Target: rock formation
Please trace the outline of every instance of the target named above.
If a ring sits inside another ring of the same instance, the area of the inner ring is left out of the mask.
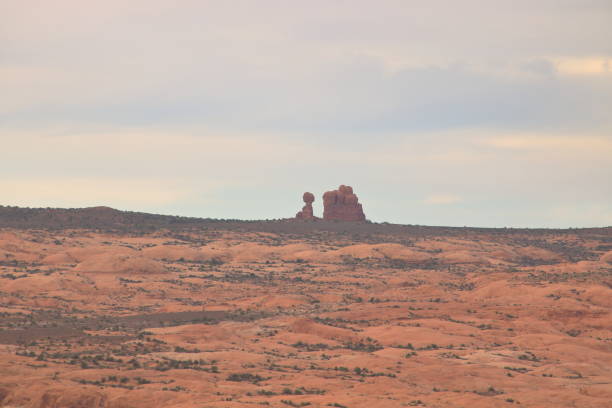
[[[309,192],[305,192],[303,195],[303,200],[305,203],[301,211],[296,214],[296,219],[309,220],[317,219],[314,215],[312,204],[314,202],[315,198],[313,194]]]
[[[353,189],[349,186],[341,185],[337,190],[327,191],[323,196],[324,213],[323,218],[325,220],[352,221],[364,221],[365,217],[362,206],[358,201],[357,196],[353,193]]]

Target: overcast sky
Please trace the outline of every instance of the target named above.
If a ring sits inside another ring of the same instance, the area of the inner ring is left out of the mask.
[[[0,0],[0,205],[76,207],[106,205],[121,209],[216,218],[265,219],[291,217],[301,208],[303,191],[315,193],[315,213],[322,215],[321,194],[342,184],[352,185],[370,220],[412,224],[488,226],[569,227],[612,225],[612,3],[608,0],[371,0],[249,1],[73,0]]]

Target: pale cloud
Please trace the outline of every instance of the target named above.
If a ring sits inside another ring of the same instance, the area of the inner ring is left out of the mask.
[[[512,150],[539,151],[554,152],[558,153],[563,152],[568,153],[573,155],[585,153],[599,156],[604,155],[608,157],[612,157],[612,137],[608,137],[592,135],[572,135],[528,134],[519,134],[496,136],[479,140],[481,144],[501,149]]]
[[[555,62],[558,71],[562,74],[567,75],[599,75],[603,74],[608,75],[612,75],[612,57],[600,56],[598,57],[584,57],[580,58],[574,57],[560,57],[551,59]]]
[[[556,0],[496,2],[485,0],[380,1],[312,2],[186,0],[179,3],[166,0],[85,2],[70,0],[28,2],[9,0],[0,3],[0,36],[3,40],[0,67],[0,144],[5,155],[0,163],[2,202],[34,206],[107,204],[118,207],[217,217],[270,218],[295,213],[303,190],[321,192],[340,184],[353,184],[372,220],[453,225],[594,225],[608,220],[596,203],[612,201],[612,141],[611,8],[608,0]],[[557,206],[571,209],[547,219],[542,214]],[[582,210],[591,212],[592,217],[578,217]]]
[[[66,207],[83,207],[105,205],[134,210],[147,209],[174,204],[183,200],[192,199],[193,191],[180,180],[112,178],[99,178],[95,177],[77,178],[52,178],[38,177],[33,179],[29,178],[0,179],[0,191],[3,191],[3,205]]]
[[[459,202],[463,201],[461,197],[457,195],[453,194],[435,194],[427,197],[422,201],[426,204],[441,205],[446,205],[459,203]]]
[[[192,159],[197,158],[220,163],[228,160],[248,164],[254,161],[269,160],[276,162],[290,161],[314,153],[317,149],[303,142],[288,140],[277,134],[261,133],[246,133],[209,129],[202,126],[192,127],[184,126],[160,128],[154,127],[112,127],[88,128],[64,126],[58,126],[50,128],[0,131],[0,138],[6,142],[5,147],[15,153],[48,155],[52,158],[58,156],[87,156],[125,158],[160,160],[164,158],[175,159],[179,157]]]

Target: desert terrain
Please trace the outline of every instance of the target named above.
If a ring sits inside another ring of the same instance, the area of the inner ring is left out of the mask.
[[[557,407],[612,408],[612,228],[559,230],[451,228],[285,220],[262,222],[215,221],[125,213],[105,208],[85,210],[32,210],[0,207],[0,407],[10,408],[297,407],[377,408],[400,407]]]

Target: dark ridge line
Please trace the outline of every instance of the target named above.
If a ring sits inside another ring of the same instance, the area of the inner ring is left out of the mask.
[[[612,227],[570,228],[512,228],[429,226],[407,224],[377,223],[368,221],[360,222],[325,221],[321,220],[309,221],[296,220],[292,218],[269,220],[249,220],[204,218],[156,214],[119,210],[107,207],[69,208],[34,208],[11,206],[0,206],[0,228],[65,230],[72,229],[87,229],[129,232],[150,232],[161,229],[178,230],[221,230],[255,232],[290,233],[301,234],[315,232],[386,234],[392,235],[403,234],[418,236],[427,235],[462,235],[480,233],[497,235],[530,234],[558,234],[562,233],[612,235]]]

